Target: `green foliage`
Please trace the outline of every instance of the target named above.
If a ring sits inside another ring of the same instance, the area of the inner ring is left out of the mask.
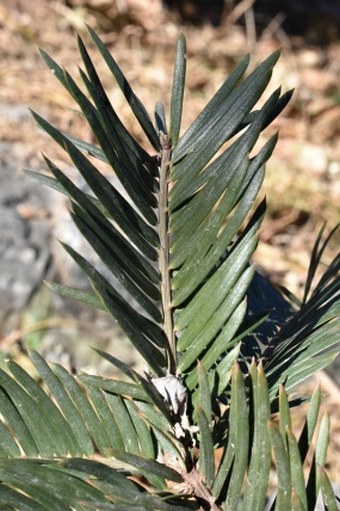
[[[275,91],[258,110],[253,110],[267,86],[279,55],[276,51],[249,74],[247,70],[249,58],[245,56],[190,127],[180,135],[186,65],[186,42],[182,33],[179,38],[173,78],[169,132],[164,107],[158,103],[155,110],[156,128],[117,64],[97,35],[89,28],[91,37],[156,154],[148,153],[127,130],[109,100],[83,41],[78,38],[83,67],[79,73],[86,91],[43,50],[42,58],[78,105],[93,132],[97,145],[90,144],[57,129],[35,112],[33,116],[42,129],[64,149],[88,186],[89,194],[81,190],[51,160],[45,158],[51,176],[29,172],[35,179],[69,196],[72,219],[113,277],[109,280],[70,246],[63,246],[90,279],[94,292],[84,292],[52,282],[51,289],[109,313],[120,323],[129,340],[145,360],[147,370],[141,375],[111,354],[98,352],[126,376],[121,380],[83,374],[73,375],[60,365],[50,365],[34,350],[29,354],[39,376],[39,382],[14,362],[8,362],[8,372],[0,371],[0,501],[2,509],[38,510],[89,509],[142,511],[147,510],[264,510],[269,491],[276,494],[271,510],[314,509],[319,490],[328,509],[336,509],[336,500],[324,469],[329,436],[329,419],[324,417],[318,434],[315,430],[320,407],[320,390],[314,392],[302,436],[296,438],[291,429],[291,404],[287,390],[328,364],[339,352],[339,256],[334,259],[315,287],[312,283],[328,240],[322,242],[322,231],[315,244],[302,301],[295,309],[251,265],[266,204],[257,200],[264,176],[264,166],[276,145],[276,134],[254,154],[254,148],[262,132],[283,109],[292,94]],[[96,168],[94,161],[105,162],[119,180],[124,192]],[[316,441],[315,455],[308,472],[304,463],[314,437]],[[269,473],[274,462],[278,482],[274,490]]]

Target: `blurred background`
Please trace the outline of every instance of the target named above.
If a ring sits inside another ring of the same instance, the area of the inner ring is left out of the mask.
[[[126,362],[136,363],[135,354],[123,343],[123,335],[110,319],[57,297],[42,282],[42,278],[84,288],[89,284],[59,247],[58,238],[81,250],[88,250],[69,221],[64,198],[25,177],[23,168],[44,171],[42,152],[71,175],[75,175],[64,153],[37,129],[27,108],[32,108],[63,130],[91,141],[92,135],[80,116],[73,111],[74,104],[40,59],[36,47],[42,47],[60,64],[76,76],[79,63],[75,33],[79,33],[93,50],[86,33],[86,23],[96,30],[110,49],[151,115],[158,100],[168,105],[176,43],[179,31],[183,30],[187,38],[187,79],[183,129],[190,124],[244,53],[250,52],[252,67],[277,48],[281,48],[282,55],[275,69],[270,91],[281,85],[284,91],[295,87],[293,99],[285,110],[261,138],[261,144],[278,129],[281,137],[268,166],[264,189],[268,203],[268,213],[261,232],[261,239],[256,262],[272,281],[298,294],[305,279],[311,250],[318,231],[326,220],[328,232],[340,219],[340,85],[340,5],[338,0],[32,0],[0,0],[0,332],[1,364],[8,355],[25,362],[26,347],[32,347],[72,367],[101,372],[109,370],[88,347],[95,345],[112,352],[123,352]],[[334,481],[340,478],[340,418],[339,373],[335,366],[330,377],[325,373],[317,375],[328,397],[327,406],[333,410],[335,431],[331,463]],[[137,139],[142,141],[138,128],[100,58],[91,52],[112,101]],[[339,236],[334,238],[324,259],[326,265],[338,250]]]

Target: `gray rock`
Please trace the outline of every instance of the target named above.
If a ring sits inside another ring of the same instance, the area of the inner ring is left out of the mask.
[[[9,121],[14,123],[21,122],[25,120],[30,119],[30,112],[26,105],[20,104],[15,104],[3,102],[0,101],[0,118],[6,121]]]
[[[2,323],[9,313],[20,310],[24,307],[44,276],[51,256],[50,245],[50,221],[47,216],[40,213],[46,209],[49,194],[21,172],[17,170],[21,165],[15,150],[9,144],[1,143],[0,148],[0,322]]]

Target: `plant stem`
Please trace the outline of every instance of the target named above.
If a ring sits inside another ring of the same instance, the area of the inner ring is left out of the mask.
[[[203,510],[216,511],[222,511],[221,507],[215,503],[215,498],[207,487],[202,480],[203,479],[195,467],[190,472],[186,474],[182,474],[185,480],[193,490],[194,495],[206,503],[201,509]]]
[[[167,135],[161,133],[161,143],[162,145],[160,167],[159,198],[159,225],[160,251],[159,264],[161,279],[161,292],[163,315],[163,322],[164,330],[168,343],[168,369],[170,374],[175,374],[176,370],[176,352],[171,301],[171,288],[169,264],[169,244],[168,221],[168,174],[171,152],[171,146],[170,141]]]

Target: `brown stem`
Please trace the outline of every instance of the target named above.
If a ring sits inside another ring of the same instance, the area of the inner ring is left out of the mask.
[[[171,307],[171,286],[169,264],[169,256],[168,209],[168,173],[171,154],[171,146],[170,141],[167,135],[162,135],[161,140],[162,146],[160,168],[159,197],[159,225],[160,251],[159,264],[161,279],[161,293],[163,313],[163,322],[164,330],[168,343],[168,369],[171,374],[175,374],[176,368],[176,355],[175,338],[173,324],[173,319]]]
[[[186,474],[182,474],[185,480],[189,485],[192,489],[193,493],[197,498],[202,500],[207,506],[202,507],[202,511],[204,510],[215,511],[222,511],[222,508],[215,503],[215,498],[210,491],[205,485],[199,473],[195,467],[190,472]]]

